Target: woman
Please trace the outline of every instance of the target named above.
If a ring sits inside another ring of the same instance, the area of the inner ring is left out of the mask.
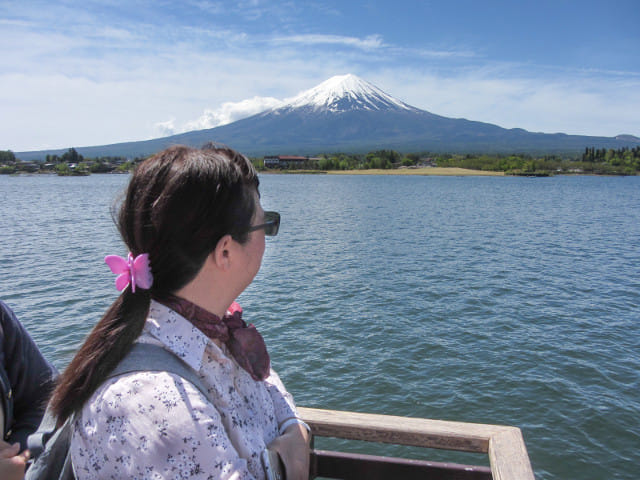
[[[247,158],[228,148],[194,149],[176,145],[139,164],[130,182],[117,220],[121,235],[130,251],[131,268],[117,279],[117,285],[125,290],[101,319],[64,372],[52,398],[51,406],[61,422],[76,412],[71,448],[74,473],[78,479],[101,478],[177,478],[238,479],[266,477],[263,453],[268,445],[280,454],[289,480],[308,478],[308,427],[298,418],[293,401],[269,365],[268,353],[258,332],[240,320],[241,308],[233,301],[250,284],[260,267],[265,245],[265,234],[276,235],[280,216],[272,212],[265,213],[260,205],[257,174]],[[151,343],[168,349],[197,371],[208,391],[206,396],[184,379],[166,372],[136,372],[108,379],[108,375],[136,342]],[[113,270],[120,271],[112,265],[126,261],[107,258]],[[151,271],[144,271],[147,258]]]

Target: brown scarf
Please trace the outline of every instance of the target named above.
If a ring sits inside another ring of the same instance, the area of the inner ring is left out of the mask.
[[[249,373],[254,380],[261,381],[268,377],[270,372],[270,360],[264,340],[253,324],[248,325],[242,318],[242,308],[234,301],[222,319],[216,315],[183,298],[171,294],[155,300],[176,312],[185,318],[209,338],[219,340],[225,344],[238,364]]]

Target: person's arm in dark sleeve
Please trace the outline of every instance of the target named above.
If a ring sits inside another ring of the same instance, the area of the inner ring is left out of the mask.
[[[5,421],[3,436],[8,443],[20,442],[21,450],[25,448],[27,436],[36,430],[42,418],[48,399],[53,387],[53,382],[57,373],[54,367],[44,358],[31,337],[17,319],[14,313],[0,300],[0,379]]]

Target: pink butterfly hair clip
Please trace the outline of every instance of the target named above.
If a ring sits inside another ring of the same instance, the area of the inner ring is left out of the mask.
[[[104,260],[114,274],[118,275],[115,281],[116,288],[120,291],[124,290],[131,283],[131,290],[134,294],[136,285],[144,289],[148,289],[152,286],[153,278],[149,263],[149,257],[146,253],[138,255],[134,258],[130,251],[126,259],[116,255],[107,255]]]

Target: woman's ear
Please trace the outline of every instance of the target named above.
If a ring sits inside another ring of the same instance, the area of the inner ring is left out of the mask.
[[[224,271],[228,271],[231,267],[231,253],[233,246],[233,240],[231,236],[227,234],[222,237],[218,242],[214,250],[210,255],[210,259],[215,263],[218,268]]]

